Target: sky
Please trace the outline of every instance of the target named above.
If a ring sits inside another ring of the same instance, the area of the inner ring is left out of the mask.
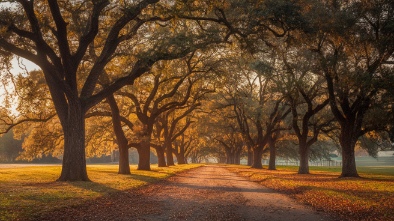
[[[11,61],[12,67],[12,68],[10,72],[14,75],[17,75],[21,73],[25,73],[27,71],[31,71],[37,69],[39,69],[39,67],[33,63],[29,61],[24,59],[19,59],[15,58]],[[3,106],[4,98],[4,94],[5,92],[3,86],[0,86],[0,107]],[[12,91],[13,90],[13,86],[14,85],[10,84],[6,86],[8,91]],[[11,108],[11,111],[15,114],[18,112],[15,110],[16,106]],[[13,102],[16,103],[16,102],[17,101]]]
[[[35,69],[39,69],[39,67],[33,63],[25,59],[19,59],[15,58],[11,61],[12,67],[11,73],[16,75],[17,74],[27,71],[31,71]]]

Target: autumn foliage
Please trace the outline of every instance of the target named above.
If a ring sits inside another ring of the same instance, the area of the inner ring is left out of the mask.
[[[363,178],[346,178],[338,179],[339,172],[318,171],[314,171],[310,174],[297,174],[297,168],[293,167],[289,167],[281,168],[275,171],[267,170],[250,169],[245,167],[230,166],[229,169],[243,176],[247,176],[252,180],[272,189],[288,194],[296,200],[311,206],[316,210],[326,212],[340,218],[340,220],[394,220],[394,206],[393,202],[394,196],[394,175],[382,175],[362,174]]]

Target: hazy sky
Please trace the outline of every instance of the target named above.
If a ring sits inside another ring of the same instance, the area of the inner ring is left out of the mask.
[[[33,63],[27,60],[23,59],[18,59],[14,58],[11,62],[12,66],[11,74],[16,75],[22,73],[26,73],[26,71],[31,71],[35,69],[39,69],[39,67]],[[3,101],[4,103],[4,93],[5,93],[3,85],[1,85],[0,88],[0,106],[1,108]],[[17,101],[15,100],[16,101],[12,101],[15,105],[14,104],[11,108],[12,113],[16,115],[17,115],[18,112],[16,110]],[[13,90],[13,84],[8,84],[7,89],[9,92]]]
[[[39,67],[33,63],[27,60],[23,59],[18,59],[14,58],[11,63],[12,63],[12,68],[11,73],[15,74],[19,74],[19,73],[27,71],[31,71],[35,69],[39,69]]]

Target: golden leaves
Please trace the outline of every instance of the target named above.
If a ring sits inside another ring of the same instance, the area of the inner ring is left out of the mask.
[[[289,167],[275,171],[253,169],[237,168],[232,167],[231,170],[235,170],[239,175],[251,177],[250,179],[258,182],[265,186],[290,195],[298,200],[314,207],[315,209],[323,211],[339,216],[341,220],[394,220],[394,206],[393,202],[394,196],[394,176],[387,176],[373,175],[368,175],[368,178],[353,178],[343,179],[337,178],[339,174],[325,171],[316,171],[312,174],[302,175],[296,174],[296,168],[289,169]]]

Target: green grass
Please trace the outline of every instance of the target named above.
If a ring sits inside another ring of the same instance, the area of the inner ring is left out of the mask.
[[[117,175],[118,165],[90,165],[87,167],[89,177],[92,182],[54,182],[60,174],[61,166],[42,166],[15,168],[0,168],[0,220],[21,220],[41,213],[45,213],[58,208],[80,204],[87,200],[91,200],[112,193],[140,187],[144,185],[156,182],[183,171],[200,166],[197,164],[189,164],[160,168],[152,165],[152,171],[138,171],[135,166],[131,166],[132,171],[130,175]]]
[[[287,194],[303,203],[309,204],[318,210],[326,211],[343,220],[394,220],[394,167],[359,167],[358,170],[361,178],[338,178],[341,172],[341,167],[310,167],[311,174],[301,175],[297,173],[299,167],[293,166],[278,166],[276,171],[270,171],[266,169],[252,169],[246,166],[227,166],[230,170],[247,177],[254,181],[258,182],[265,186]]]

